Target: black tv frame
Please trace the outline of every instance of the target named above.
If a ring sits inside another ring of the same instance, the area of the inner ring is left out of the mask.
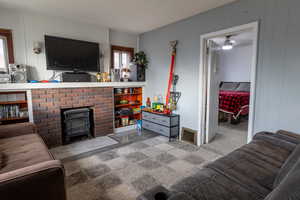
[[[67,38],[54,36],[48,35],[44,35],[45,49],[46,60],[47,70],[65,71],[71,71],[75,73],[80,72],[100,72],[101,67],[100,66],[100,50],[99,43],[86,41],[82,40],[79,40]],[[50,66],[49,63],[49,55],[47,54],[47,50],[46,37],[58,39],[63,40],[73,41],[78,42],[90,44],[94,44],[98,45],[98,53],[99,55],[97,61],[98,65],[96,70],[85,70],[77,68],[73,66],[63,66],[65,67],[59,66]]]

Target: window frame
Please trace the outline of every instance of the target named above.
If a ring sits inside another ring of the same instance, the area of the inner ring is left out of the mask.
[[[0,35],[5,38],[6,38],[6,44],[7,52],[6,52],[8,56],[8,64],[13,64],[14,62],[14,55],[13,42],[12,31],[8,29],[1,29],[0,27]]]
[[[111,45],[111,69],[115,69],[114,66],[114,51],[125,52],[129,53],[130,57],[130,61],[132,61],[134,54],[134,48],[121,46]]]

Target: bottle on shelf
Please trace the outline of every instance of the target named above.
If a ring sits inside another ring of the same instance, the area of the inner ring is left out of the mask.
[[[148,97],[146,103],[147,108],[151,108],[151,102],[150,97]]]

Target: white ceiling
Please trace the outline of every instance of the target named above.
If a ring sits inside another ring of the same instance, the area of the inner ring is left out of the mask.
[[[38,13],[41,13],[52,16],[54,15],[74,20],[107,27],[118,30],[135,33],[143,33],[157,28],[197,14],[235,1],[237,0],[0,0],[0,7],[9,8]]]
[[[244,45],[253,43],[254,36],[254,32],[250,30],[249,31],[241,32],[242,33],[233,34],[230,39],[235,41],[235,46]],[[225,35],[224,37],[219,37],[211,39],[219,45],[222,46],[224,43],[226,39]]]

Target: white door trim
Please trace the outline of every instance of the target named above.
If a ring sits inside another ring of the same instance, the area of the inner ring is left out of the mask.
[[[207,52],[207,40],[217,37],[235,33],[242,32],[249,30],[253,30],[254,34],[253,51],[253,55],[251,69],[251,82],[250,97],[249,114],[249,118],[248,133],[247,142],[251,141],[254,135],[254,124],[255,110],[256,84],[256,76],[258,49],[258,40],[259,22],[257,21],[251,23],[230,28],[206,34],[200,35],[200,55],[199,78],[199,111],[198,116],[199,116],[197,144],[199,146],[205,143],[205,139],[206,115],[206,109],[208,108],[207,104],[210,102],[206,102],[207,84],[207,78],[206,59],[205,59]]]

